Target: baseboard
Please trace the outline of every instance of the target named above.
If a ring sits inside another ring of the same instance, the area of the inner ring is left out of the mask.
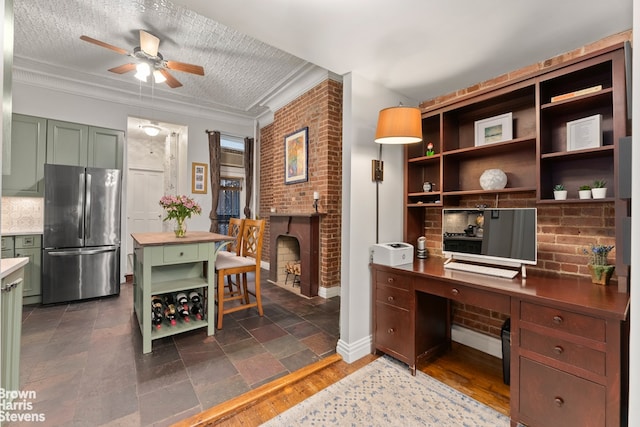
[[[342,339],[338,340],[336,351],[346,363],[352,363],[361,358],[372,353],[372,336],[369,335],[353,343],[348,343]]]
[[[318,292],[318,296],[328,299],[336,296],[340,296],[341,292],[341,288],[340,286],[337,286],[328,288],[323,287],[319,287]]]
[[[451,332],[452,340],[459,343],[499,358],[502,359],[502,343],[500,339],[482,334],[460,326],[458,325],[452,325]]]

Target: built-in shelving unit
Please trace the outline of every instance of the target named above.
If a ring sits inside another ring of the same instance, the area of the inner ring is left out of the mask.
[[[615,201],[617,192],[617,158],[618,140],[627,134],[625,71],[625,57],[623,45],[619,44],[540,71],[489,89],[422,110],[423,142],[406,146],[405,201],[405,241],[414,242],[424,231],[425,208],[439,208],[458,205],[461,197],[472,195],[496,195],[523,192],[534,192],[538,204],[565,203],[573,204]],[[567,140],[567,122],[601,114],[602,146],[569,151]],[[512,138],[506,141],[476,145],[476,122],[508,113],[512,114]],[[501,168],[508,176],[507,188],[497,190],[482,190],[479,179],[484,170]],[[578,199],[578,189],[581,185],[592,184],[595,179],[605,179],[609,185],[606,199]],[[560,202],[553,199],[554,184],[563,184],[569,191],[569,198]],[[551,98],[591,88],[591,92],[567,97],[561,100]],[[426,156],[426,147],[431,142],[434,146],[435,155]],[[423,192],[423,182],[433,183],[433,191]]]

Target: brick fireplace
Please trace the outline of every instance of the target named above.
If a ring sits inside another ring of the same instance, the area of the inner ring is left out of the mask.
[[[308,297],[317,296],[320,279],[319,275],[320,251],[320,219],[322,214],[313,213],[309,214],[270,214],[270,252],[271,256],[269,278],[272,282],[279,282],[285,269],[286,262],[296,255],[291,255],[292,247],[296,248],[295,244],[286,243],[293,239],[297,241],[299,249],[300,272],[300,293]]]

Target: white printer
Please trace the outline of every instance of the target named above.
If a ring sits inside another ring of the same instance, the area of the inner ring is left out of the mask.
[[[414,249],[412,245],[402,242],[392,242],[388,243],[374,244],[370,249],[372,263],[390,266],[412,263],[413,261],[413,253]]]

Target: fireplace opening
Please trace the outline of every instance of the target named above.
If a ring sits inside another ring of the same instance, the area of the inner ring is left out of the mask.
[[[300,295],[300,275],[301,271],[300,250],[300,245],[298,241],[295,237],[282,235],[277,237],[276,248],[276,268],[277,274],[275,284]]]

